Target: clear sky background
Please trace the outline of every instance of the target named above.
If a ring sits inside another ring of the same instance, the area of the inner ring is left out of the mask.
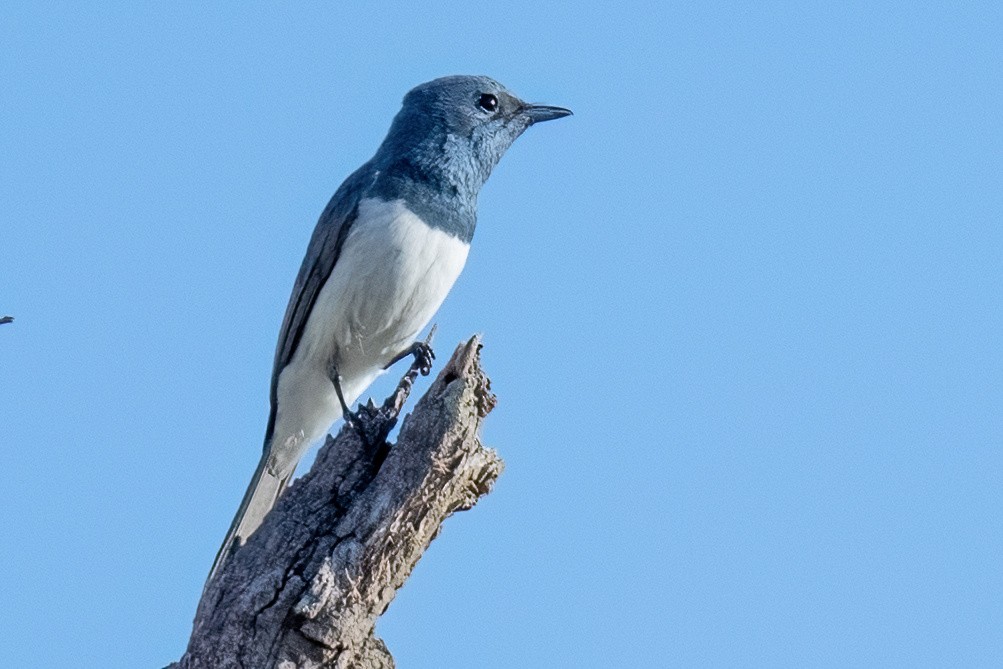
[[[3,465],[0,525],[0,667],[160,667],[182,654],[206,572],[259,457],[274,344],[292,284],[316,218],[341,180],[372,155],[409,87],[440,75],[463,73],[492,75],[528,100],[571,107],[576,116],[530,129],[505,156],[481,195],[479,225],[467,267],[437,318],[440,361],[471,332],[484,333],[484,361],[500,400],[483,433],[508,464],[493,494],[450,521],[377,627],[403,669],[451,667],[1003,666],[1003,448],[1001,16],[1000,3],[547,3],[508,1],[377,5],[242,3],[166,7],[156,3],[2,3],[0,21],[0,310],[18,320],[0,327],[0,442]]]

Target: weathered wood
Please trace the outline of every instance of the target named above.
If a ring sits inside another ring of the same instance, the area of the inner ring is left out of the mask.
[[[403,424],[396,444],[366,447],[351,428],[343,428],[336,438],[329,437],[310,472],[288,489],[257,532],[232,556],[202,595],[187,652],[175,666],[182,669],[349,668],[381,669],[394,666],[390,653],[374,633],[374,626],[435,536],[444,520],[455,511],[470,509],[498,477],[504,464],[494,451],[481,446],[478,427],[496,402],[479,362],[480,340],[476,337],[459,347]]]

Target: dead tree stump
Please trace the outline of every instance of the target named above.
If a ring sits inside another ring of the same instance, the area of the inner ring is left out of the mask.
[[[230,558],[202,595],[186,654],[167,669],[308,669],[361,667],[375,669],[395,666],[384,643],[374,635],[374,626],[435,536],[444,520],[454,512],[471,508],[481,496],[489,492],[504,465],[496,453],[480,444],[479,426],[496,401],[479,361],[480,341],[476,336],[460,346],[404,422],[396,443],[365,446],[354,430],[344,427],[335,439],[329,436],[309,473],[293,483],[259,529]]]

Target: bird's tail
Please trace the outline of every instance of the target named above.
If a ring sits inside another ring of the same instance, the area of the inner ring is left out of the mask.
[[[224,540],[217,554],[206,582],[207,586],[212,581],[235,548],[244,543],[247,539],[260,525],[288,484],[291,474],[281,478],[268,471],[266,466],[270,448],[265,450]]]

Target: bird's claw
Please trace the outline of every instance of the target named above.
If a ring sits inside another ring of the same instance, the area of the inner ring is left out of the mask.
[[[410,353],[414,355],[413,366],[418,369],[419,373],[423,376],[428,376],[431,372],[433,362],[435,359],[435,355],[430,345],[424,342],[416,342],[412,345]]]
[[[418,375],[426,376],[430,374],[435,355],[430,345],[427,341],[414,343],[388,363],[384,369],[388,369],[397,362],[409,356],[414,358],[408,371],[401,380],[395,392],[380,406],[376,406],[370,398],[367,405],[360,405],[354,413],[347,407],[341,389],[341,379],[335,370],[332,377],[340,401],[345,422],[368,447],[384,443],[390,432],[396,424],[401,410]]]
[[[417,371],[423,376],[426,376],[430,374],[435,355],[430,345],[426,342],[415,342],[401,353],[394,357],[384,368],[385,371],[401,360],[409,356],[415,357],[410,368]]]
[[[346,424],[361,435],[362,427],[362,421],[358,413],[349,410],[347,411],[343,411],[343,419]]]
[[[365,445],[371,447],[384,443],[389,433],[396,423],[396,416],[389,415],[384,407],[377,407],[370,398],[367,405],[360,405],[356,412],[350,412],[346,417],[346,422]]]

